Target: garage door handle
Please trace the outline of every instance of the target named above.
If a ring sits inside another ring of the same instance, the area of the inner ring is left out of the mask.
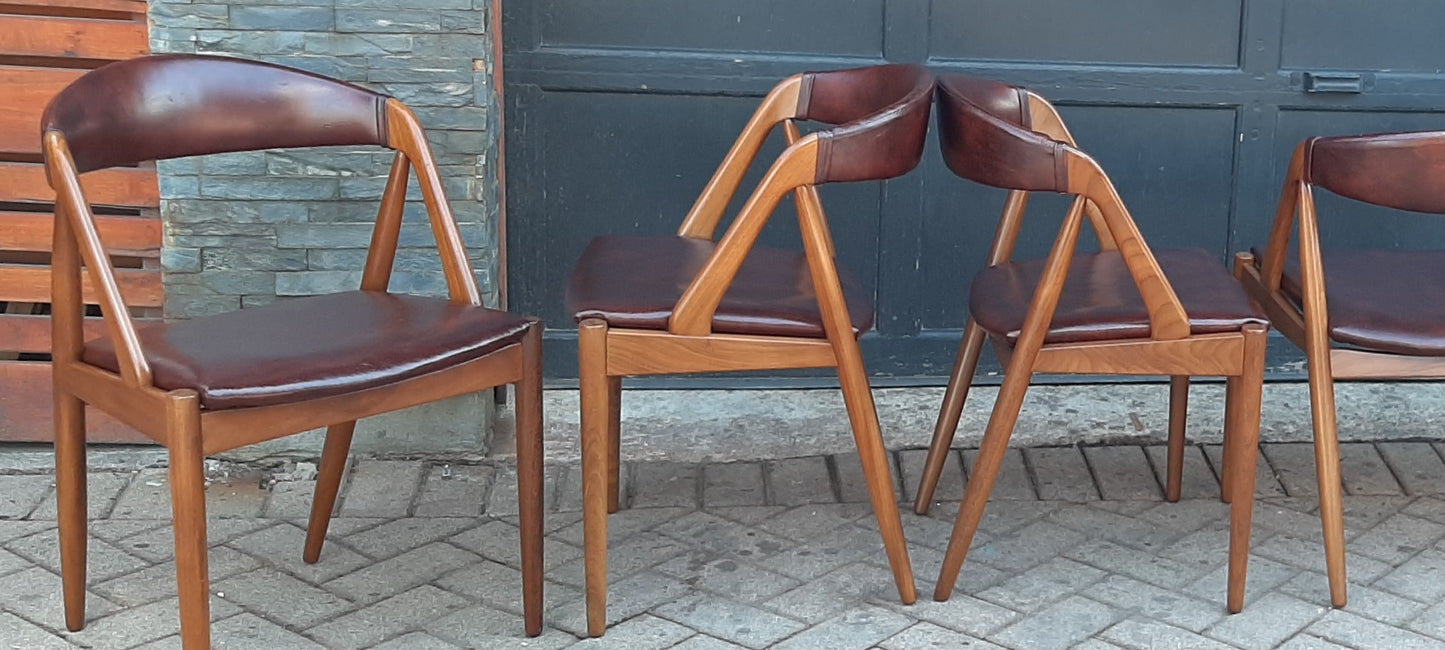
[[[1361,74],[1353,73],[1326,73],[1304,72],[1303,91],[1310,93],[1349,93],[1356,94],[1364,91],[1364,80]]]

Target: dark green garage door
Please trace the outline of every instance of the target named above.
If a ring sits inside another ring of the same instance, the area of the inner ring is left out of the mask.
[[[1305,136],[1445,127],[1445,56],[1438,45],[1445,5],[1437,0],[990,0],[509,0],[505,2],[509,282],[513,309],[543,315],[550,327],[547,371],[555,378],[575,375],[575,347],[561,300],[566,274],[590,237],[605,233],[671,234],[760,98],[776,81],[798,71],[908,61],[1030,86],[1057,103],[1082,147],[1104,163],[1153,247],[1204,246],[1221,257],[1264,241],[1291,150]],[[966,314],[967,284],[986,252],[1004,195],[950,176],[932,143],[919,171],[886,183],[828,187],[823,192],[842,265],[876,292],[878,330],[863,340],[869,368],[881,383],[936,383],[947,375]],[[1417,215],[1378,215],[1324,198],[1326,246],[1445,247],[1445,221]],[[1018,254],[1044,255],[1066,205],[1061,200],[1035,200]],[[764,242],[798,247],[797,224],[788,207],[773,219]],[[1294,351],[1284,341],[1272,346],[1276,377],[1287,376]]]

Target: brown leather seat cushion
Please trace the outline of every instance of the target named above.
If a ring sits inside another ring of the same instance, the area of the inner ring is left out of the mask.
[[[1419,356],[1445,356],[1445,251],[1355,250],[1323,250],[1323,261],[1326,272],[1325,288],[1331,339],[1347,345],[1373,351]],[[1302,288],[1296,247],[1292,245],[1281,284],[1282,291],[1297,304],[1302,303]]]
[[[166,390],[190,388],[197,391],[203,408],[216,410],[277,404],[330,396],[389,384],[475,359],[520,340],[533,320],[503,312],[435,298],[357,291],[290,300],[215,316],[142,327],[139,332],[143,350],[152,367],[155,386]],[[108,337],[85,343],[83,361],[113,371],[119,369],[114,349]]]
[[[617,328],[666,330],[675,304],[716,248],[714,241],[668,236],[604,236],[593,239],[574,268],[566,292],[566,305],[578,320],[598,318]],[[712,330],[717,333],[822,338],[826,336],[805,256],[802,252],[754,246],[715,313]],[[840,270],[840,277],[853,328],[858,335],[873,327],[873,303],[864,289]]]
[[[1150,337],[1148,312],[1123,260],[1116,251],[1075,256],[1045,342],[1054,343],[1143,338]],[[1215,255],[1201,249],[1154,251],[1155,256],[1189,317],[1193,334],[1239,331],[1245,324],[1267,322]],[[976,276],[971,288],[970,307],[972,316],[986,332],[1006,335],[1010,341],[1016,340],[1044,266],[1044,260],[1031,260],[987,268]]]

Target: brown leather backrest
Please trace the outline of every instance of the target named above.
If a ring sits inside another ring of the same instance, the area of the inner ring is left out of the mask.
[[[1445,215],[1445,131],[1312,138],[1306,141],[1304,181],[1349,198],[1392,208]]]
[[[932,102],[933,76],[925,67],[911,64],[892,64],[880,66],[804,74],[802,79],[797,114],[799,118],[841,125],[817,133],[819,144],[816,183],[887,179],[902,175],[913,169],[921,158]]]
[[[64,135],[79,172],[146,161],[198,155],[274,148],[338,145],[387,144],[385,95],[303,71],[255,61],[200,55],[157,55],[109,64],[85,74],[53,98],[42,117],[42,131],[59,131]]]
[[[938,120],[941,149],[947,165],[955,174],[973,181],[997,187],[1020,190],[1066,192],[1068,187],[1066,145],[1031,129],[1027,93],[1022,89],[999,82],[946,73],[938,78]]]

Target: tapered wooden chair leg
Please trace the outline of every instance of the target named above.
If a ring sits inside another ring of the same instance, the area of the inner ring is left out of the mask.
[[[81,631],[85,623],[88,529],[87,524],[87,487],[85,425],[84,405],[79,399],[56,388],[54,396],[55,447],[57,502],[62,577],[66,626],[71,631]]]
[[[1232,496],[1230,526],[1229,568],[1227,582],[1227,608],[1230,613],[1237,613],[1243,609],[1249,556],[1258,452],[1267,331],[1263,325],[1251,325],[1244,329],[1244,373],[1238,380],[1235,407],[1236,418],[1229,423],[1231,431],[1225,443],[1233,451],[1225,481],[1231,485]]]
[[[1220,500],[1227,504],[1232,502],[1233,494],[1232,484],[1226,479],[1230,474],[1230,467],[1235,461],[1232,450],[1239,448],[1228,444],[1232,434],[1237,425],[1239,414],[1237,405],[1240,399],[1240,377],[1227,377],[1226,382],[1224,425],[1223,435],[1225,443],[1221,455],[1220,478]],[[1257,464],[1258,450],[1251,452],[1251,463]]]
[[[341,485],[356,424],[355,420],[328,426],[318,473],[303,555],[303,560],[308,563],[315,563],[319,560]]]
[[[608,471],[609,461],[608,420],[610,413],[608,402],[609,386],[606,372],[607,358],[607,325],[602,320],[588,319],[579,324],[579,373],[583,492],[585,585],[588,635],[593,637],[602,636],[606,626],[608,521]]]
[[[931,506],[935,491],[945,465],[967,397],[985,338],[985,331],[970,318],[967,323],[938,417],[914,504],[914,510],[918,515],[927,514]]]
[[[1189,375],[1174,375],[1170,380],[1167,465],[1166,476],[1166,501],[1176,502],[1180,499],[1186,440],[1186,430],[1189,383]]]
[[[882,440],[871,390],[867,380],[860,353],[855,344],[839,354],[838,371],[842,390],[878,525],[902,604],[912,604],[917,600],[916,587],[898,506],[898,500],[886,450]]]
[[[542,329],[540,324],[532,327],[523,341],[524,364],[522,378],[516,385],[516,411],[519,519],[522,563],[522,581],[524,622],[527,635],[535,636],[541,633],[543,620],[543,457],[542,422]]]
[[[1335,607],[1344,607],[1347,602],[1347,588],[1345,554],[1345,532],[1343,512],[1342,485],[1333,380],[1328,367],[1316,371],[1317,363],[1312,359],[1310,363],[1310,390],[1313,415],[1314,438],[1321,517],[1331,601]]]
[[[934,595],[936,601],[945,601],[950,597],[979,525],[994,483],[998,475],[1032,375],[1028,370],[1016,372],[1011,368],[1001,388],[968,481],[958,517],[947,548]]]
[[[618,511],[620,504],[620,431],[621,407],[621,386],[622,378],[609,376],[608,382],[608,513],[614,513]]]
[[[171,492],[174,523],[175,553],[180,613],[182,647],[186,650],[206,650],[210,648],[209,578],[204,466],[201,443],[199,402],[195,392],[183,391],[173,395],[167,410]]]

